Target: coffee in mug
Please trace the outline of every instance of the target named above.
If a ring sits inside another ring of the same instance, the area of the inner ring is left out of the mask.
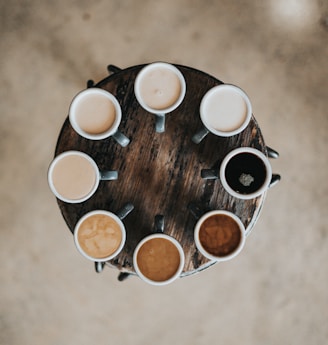
[[[162,234],[152,234],[142,240],[138,245],[134,252],[133,260],[135,269],[139,277],[148,283],[155,285],[162,285],[169,284],[180,276],[184,265],[184,253],[182,248],[178,241],[168,235]]]
[[[101,210],[97,210],[88,213],[79,220],[74,231],[74,241],[79,252],[88,259],[97,262],[102,262],[110,260],[117,255],[122,249],[125,243],[126,237],[126,233],[124,225],[119,217],[112,212]]]
[[[254,148],[246,147],[238,148],[230,152],[223,160],[220,167],[220,179],[223,186],[229,194],[241,199],[251,199],[260,195],[266,191],[270,184],[272,176],[271,166],[266,156],[260,151]]]
[[[200,109],[200,117],[204,127],[197,133],[193,136],[192,140],[196,143],[198,143],[210,132],[218,136],[227,137],[238,134],[246,128],[252,116],[252,108],[250,100],[244,91],[240,88],[234,85],[228,84],[221,84],[210,89],[204,96],[201,102]]]
[[[207,213],[200,218],[195,227],[194,236],[196,246],[201,253],[210,260],[221,261],[230,260],[240,253],[245,243],[245,229],[243,224],[239,218],[234,214],[228,211],[220,210],[215,210]]]
[[[60,154],[51,162],[48,172],[48,183],[51,190],[57,198],[65,202],[72,203],[77,203],[85,201],[93,195],[97,189],[101,179],[112,180],[117,179],[117,171],[109,171],[102,173],[99,170],[97,165],[93,159],[85,153],[78,151],[67,151]]]
[[[117,130],[121,122],[121,108],[119,103],[114,95],[107,91],[99,88],[89,88],[77,94],[70,105],[69,114],[69,119],[73,128],[77,133],[85,138],[93,140],[100,140],[111,136],[122,146],[127,146],[130,140]]]
[[[186,90],[186,85],[184,77],[178,68],[170,64],[161,62],[157,62],[148,65],[139,72],[136,78],[134,88],[136,97],[140,105],[149,112],[156,115],[156,132],[163,132],[165,129],[165,114],[170,113],[180,105],[184,98]]]

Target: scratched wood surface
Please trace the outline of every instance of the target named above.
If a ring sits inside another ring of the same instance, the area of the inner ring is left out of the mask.
[[[155,133],[155,117],[141,108],[134,95],[134,82],[137,74],[144,65],[139,65],[115,72],[93,86],[107,90],[116,96],[122,108],[122,120],[119,130],[131,139],[129,146],[122,148],[113,138],[97,141],[93,141],[80,137],[72,128],[67,118],[63,125],[56,145],[55,156],[67,150],[80,150],[90,155],[96,162],[101,170],[118,170],[119,176],[118,181],[101,181],[98,190],[89,200],[78,204],[70,204],[57,200],[61,212],[69,228],[73,232],[78,219],[91,210],[104,209],[115,213],[127,203],[132,203],[135,208],[124,220],[127,233],[127,240],[122,252],[107,264],[115,267],[120,271],[134,274],[132,259],[134,249],[140,240],[153,231],[155,215],[162,214],[165,218],[165,233],[171,235],[180,242],[185,252],[186,260],[182,276],[192,274],[208,267],[213,264],[201,255],[196,248],[193,239],[193,230],[197,220],[188,209],[188,205],[194,204],[203,212],[214,209],[224,209],[234,212],[243,222],[249,234],[255,223],[266,195],[250,200],[239,200],[227,194],[218,180],[205,180],[200,177],[201,169],[218,167],[224,156],[233,149],[242,146],[249,146],[257,148],[268,155],[259,126],[253,116],[247,128],[241,133],[229,138],[217,137],[210,133],[198,146],[192,142],[191,138],[202,126],[199,114],[199,108],[202,97],[212,87],[223,82],[203,72],[186,66],[176,65],[184,75],[187,87],[185,99],[181,105],[166,117],[166,129],[164,133]]]

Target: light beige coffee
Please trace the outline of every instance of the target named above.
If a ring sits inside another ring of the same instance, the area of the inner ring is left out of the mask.
[[[77,200],[82,199],[89,195],[94,189],[98,181],[97,171],[93,163],[83,155],[73,153],[64,155],[55,162],[52,168],[50,177],[54,189],[62,198],[70,200]]]
[[[109,130],[113,125],[115,121],[116,117],[116,110],[114,105],[110,99],[102,94],[98,93],[92,93],[84,95],[77,104],[75,111],[75,120],[79,127],[85,132],[93,135],[97,134],[101,134]]]
[[[151,68],[144,73],[140,81],[140,95],[146,105],[151,108],[157,110],[161,110],[166,109],[174,105],[178,100],[180,96],[181,92],[181,82],[179,78],[175,72],[168,68],[162,67],[158,67],[156,68]]]
[[[167,280],[174,276],[177,272],[180,266],[181,259],[179,251],[176,247],[171,241],[164,238],[152,238],[142,244],[137,254],[137,264],[139,269],[144,276],[152,281],[158,282],[162,282]]]
[[[238,128],[242,126],[246,119],[247,115],[247,105],[244,98],[239,93],[232,89],[217,88],[215,92],[208,98],[203,110],[204,112],[204,118],[207,124],[212,128],[218,131],[229,132],[233,131]]]
[[[79,244],[84,253],[93,258],[98,259],[107,258],[116,252],[121,245],[123,237],[121,227],[115,219],[106,214],[93,214],[82,221],[78,229],[77,238]]]

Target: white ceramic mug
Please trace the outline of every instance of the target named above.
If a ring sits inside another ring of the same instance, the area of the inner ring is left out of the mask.
[[[88,155],[82,152],[71,150],[62,153],[55,157],[51,163],[48,170],[48,183],[51,190],[56,197],[61,200],[68,203],[79,203],[87,200],[95,193],[98,187],[100,180],[116,180],[118,177],[118,171],[100,171],[95,161]]]
[[[197,144],[201,142],[209,132],[222,137],[228,137],[238,134],[246,128],[252,116],[252,105],[246,93],[240,87],[230,84],[220,84],[210,89],[203,97],[200,106],[200,117],[204,127],[193,136],[192,140]]]
[[[243,248],[245,243],[245,227],[239,218],[234,214],[228,211],[222,210],[216,210],[205,213],[196,224],[194,231],[194,239],[197,249],[207,258],[214,261],[224,261],[231,260],[239,254]]]
[[[265,192],[269,188],[272,177],[272,171],[270,163],[267,157],[260,151],[254,148],[248,147],[242,147],[233,150],[225,156],[220,166],[219,174],[222,185],[229,194],[240,199],[251,199],[259,196]]]
[[[159,286],[171,283],[181,276],[185,261],[185,257],[183,249],[178,241],[174,238],[163,233],[164,227],[164,217],[159,215],[155,217],[155,226],[157,232],[147,236],[138,243],[133,255],[133,262],[134,268],[138,276],[144,281],[149,284]]]
[[[132,204],[126,204],[117,214],[104,210],[96,210],[89,212],[79,219],[74,230],[74,242],[78,251],[86,258],[91,261],[101,263],[112,259],[122,251],[126,241],[126,230],[122,221],[134,208]]]
[[[74,130],[83,137],[92,140],[100,140],[112,136],[123,148],[129,144],[129,139],[118,130],[118,128],[121,122],[122,114],[120,104],[114,95],[107,91],[96,87],[93,87],[82,91],[75,96],[71,103],[69,110],[69,120]]]
[[[171,64],[160,62],[156,62],[147,65],[141,69],[136,78],[134,86],[135,95],[140,105],[147,111],[156,115],[156,132],[165,132],[165,115],[176,109],[184,99],[186,91],[186,83],[183,75],[178,68]]]

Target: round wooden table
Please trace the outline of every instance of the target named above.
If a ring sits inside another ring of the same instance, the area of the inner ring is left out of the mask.
[[[155,116],[144,110],[138,103],[134,93],[134,81],[143,64],[122,70],[109,64],[110,75],[95,85],[90,80],[87,85],[104,89],[116,96],[122,108],[122,121],[118,129],[131,140],[127,147],[122,147],[112,138],[96,141],[86,139],[78,135],[71,126],[67,117],[60,133],[56,147],[55,156],[67,150],[79,150],[88,154],[95,160],[101,170],[117,170],[119,175],[117,181],[101,181],[97,191],[89,200],[75,205],[56,200],[69,229],[73,232],[77,221],[86,213],[92,210],[101,209],[117,212],[127,203],[134,204],[134,210],[123,220],[127,233],[127,241],[121,253],[107,264],[121,271],[120,279],[129,274],[135,274],[132,258],[134,250],[140,240],[154,231],[154,219],[156,215],[163,215],[165,220],[164,233],[171,235],[180,242],[184,250],[186,259],[182,277],[209,267],[213,263],[202,256],[195,246],[193,238],[193,231],[197,220],[189,209],[191,204],[202,212],[215,209],[229,210],[237,215],[246,227],[246,236],[251,231],[258,217],[266,194],[251,200],[240,200],[229,195],[223,188],[219,180],[206,180],[201,177],[201,169],[218,168],[221,161],[228,152],[237,147],[248,146],[256,148],[268,156],[268,151],[259,127],[253,115],[248,127],[239,134],[228,138],[218,137],[210,133],[200,144],[195,144],[191,139],[194,134],[202,128],[199,112],[200,100],[209,89],[223,82],[201,71],[185,66],[175,65],[184,75],[187,87],[185,97],[181,105],[166,117],[166,129],[164,133],[155,133]]]

